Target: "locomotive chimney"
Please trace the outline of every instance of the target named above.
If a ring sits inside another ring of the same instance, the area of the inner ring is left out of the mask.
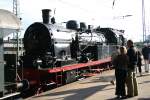
[[[42,12],[43,23],[48,24],[49,22],[50,16],[49,12],[52,10],[49,9],[43,9]]]

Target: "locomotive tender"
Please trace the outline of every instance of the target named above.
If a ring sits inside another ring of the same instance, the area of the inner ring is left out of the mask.
[[[34,94],[39,92],[42,88],[49,85],[54,82],[58,85],[58,83],[64,84],[69,83],[75,81],[77,77],[76,72],[77,74],[77,70],[75,69],[67,71],[64,73],[58,72],[50,74],[50,69],[52,69],[68,65],[73,66],[73,64],[82,63],[86,63],[90,60],[91,61],[96,61],[110,56],[111,53],[107,50],[113,51],[114,49],[114,45],[123,45],[125,41],[125,40],[122,34],[115,34],[111,28],[102,28],[98,27],[94,29],[92,29],[91,25],[86,26],[84,22],[78,23],[78,22],[74,20],[70,20],[66,22],[66,27],[59,26],[55,21],[54,17],[50,18],[49,12],[52,10],[47,9],[43,9],[42,12],[43,22],[36,22],[30,25],[25,32],[23,40],[25,52],[23,56],[21,57],[21,61],[23,68],[23,78],[28,80],[30,85],[30,90],[35,93]],[[56,77],[59,75],[57,75],[58,73],[61,78]],[[24,91],[22,91],[26,93],[28,92]]]

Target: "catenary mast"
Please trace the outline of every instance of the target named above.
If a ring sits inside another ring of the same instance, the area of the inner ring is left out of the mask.
[[[13,36],[14,40],[18,40],[14,42],[15,46],[13,47],[17,48],[16,55],[16,80],[18,77],[21,78],[18,76],[17,69],[19,61],[19,32],[15,33],[13,33]],[[21,21],[20,14],[19,1],[20,0],[13,0],[13,12]],[[16,42],[17,42],[17,43],[16,44]],[[22,76],[23,76],[23,75],[22,74]]]

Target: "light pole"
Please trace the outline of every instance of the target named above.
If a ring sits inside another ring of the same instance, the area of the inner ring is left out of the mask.
[[[145,11],[144,0],[142,0],[142,21],[143,33],[143,43],[146,39],[146,33],[145,20]]]

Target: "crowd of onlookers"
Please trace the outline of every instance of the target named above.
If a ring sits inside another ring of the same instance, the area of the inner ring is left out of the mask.
[[[127,42],[127,46],[116,46],[116,51],[112,53],[112,63],[115,69],[116,85],[116,90],[115,94],[116,94],[118,99],[123,99],[132,97],[137,96],[138,96],[138,84],[136,78],[136,74],[138,68],[140,75],[141,77],[143,72],[141,66],[144,65],[145,67],[145,72],[148,73],[149,73],[149,67],[150,51],[150,47],[149,49],[148,45],[144,45],[144,46],[141,50],[134,46],[134,44],[132,40],[128,40]]]

